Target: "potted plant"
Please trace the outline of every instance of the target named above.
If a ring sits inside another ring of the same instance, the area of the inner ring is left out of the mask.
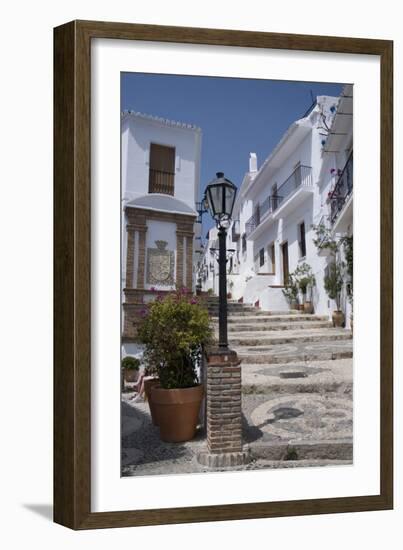
[[[121,364],[123,370],[124,378],[125,383],[135,383],[137,380],[139,375],[140,361],[136,358],[131,356],[127,356],[122,359]]]
[[[343,285],[343,262],[335,260],[329,265],[327,273],[324,278],[324,286],[329,298],[335,301],[337,309],[333,312],[332,317],[333,327],[342,327],[344,324],[344,314],[341,310],[341,293]]]
[[[312,289],[315,284],[315,278],[312,272],[310,265],[306,263],[302,263],[295,271],[295,275],[297,282],[298,287],[301,292],[302,296],[302,308],[304,312],[309,314],[313,312],[312,298]],[[308,299],[308,289],[310,290],[310,294]]]
[[[228,293],[227,294],[227,298],[230,299],[232,298],[232,290],[234,286],[234,283],[231,279],[229,282],[229,289],[230,289]]]
[[[282,290],[283,294],[286,298],[290,305],[290,310],[294,310],[298,309],[299,304],[298,303],[298,286],[294,277],[293,273],[290,273],[288,279],[287,287],[286,285]]]
[[[207,309],[200,304],[197,298],[182,289],[164,297],[160,296],[149,305],[148,312],[144,317],[139,327],[139,338],[145,344],[144,359],[147,368],[153,369],[158,375],[159,385],[151,388],[151,400],[157,411],[157,418],[160,431],[160,436],[163,441],[178,442],[190,440],[195,436],[200,407],[203,396],[203,387],[199,382],[196,368],[201,358],[202,347],[211,341],[212,336]]]

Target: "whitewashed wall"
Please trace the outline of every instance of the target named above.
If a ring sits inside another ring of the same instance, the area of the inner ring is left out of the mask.
[[[201,145],[201,131],[197,129],[176,125],[165,124],[150,117],[144,117],[134,114],[128,114],[122,118],[122,187],[123,201],[127,201],[148,194],[150,144],[155,143],[168,146],[175,147],[175,192],[174,196],[193,208],[199,196],[200,163]]]

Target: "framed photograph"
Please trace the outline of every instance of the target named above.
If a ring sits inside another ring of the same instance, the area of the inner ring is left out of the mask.
[[[83,21],[74,21],[54,29],[54,521],[73,529],[118,527],[391,509],[393,505],[393,45],[392,41]]]

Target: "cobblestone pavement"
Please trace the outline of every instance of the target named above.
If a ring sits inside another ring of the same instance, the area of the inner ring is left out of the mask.
[[[342,360],[301,365],[284,365],[265,367],[257,365],[243,369],[243,434],[245,446],[250,451],[252,460],[248,465],[238,468],[247,470],[265,468],[322,466],[332,464],[350,464],[352,459],[352,360]],[[159,429],[152,424],[147,403],[133,403],[133,393],[124,393],[122,397],[122,475],[145,475],[189,473],[197,473],[210,471],[197,462],[197,454],[205,448],[205,436],[200,431],[194,440],[178,444],[162,442],[159,437]],[[299,387],[301,380],[305,382],[310,376],[317,379],[311,388]],[[304,378],[287,378],[287,374],[306,372],[310,373]],[[327,391],[328,378],[331,377],[331,384],[338,383],[338,391]],[[253,393],[247,393],[251,387],[255,387]],[[285,377],[279,376],[286,373]]]
[[[352,440],[353,432],[352,398],[353,378],[353,344],[351,331],[333,328],[327,316],[308,315],[297,312],[264,312],[252,306],[231,302],[229,306],[229,339],[231,348],[236,350],[242,362],[242,413],[244,447],[251,458],[249,464],[234,469],[251,469],[351,464],[353,456]],[[206,450],[205,434],[200,430],[194,440],[179,444],[161,442],[158,428],[152,424],[147,403],[133,403],[132,393],[122,395],[122,476],[139,475],[172,474],[209,471],[197,462],[198,453]],[[217,301],[213,299],[208,306],[216,325]]]

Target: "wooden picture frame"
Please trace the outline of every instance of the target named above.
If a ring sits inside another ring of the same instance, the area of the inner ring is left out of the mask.
[[[54,29],[54,292],[54,521],[73,529],[102,528],[286,516],[391,509],[393,504],[393,201],[393,42],[381,40],[301,35],[85,21],[74,21]],[[90,84],[91,80],[90,45],[93,38],[164,42],[361,54],[380,56],[381,74],[381,276],[380,284],[381,296],[381,398],[380,491],[378,495],[286,501],[92,513],[90,499],[91,460],[90,367],[91,344],[90,239],[91,204],[90,185]]]

